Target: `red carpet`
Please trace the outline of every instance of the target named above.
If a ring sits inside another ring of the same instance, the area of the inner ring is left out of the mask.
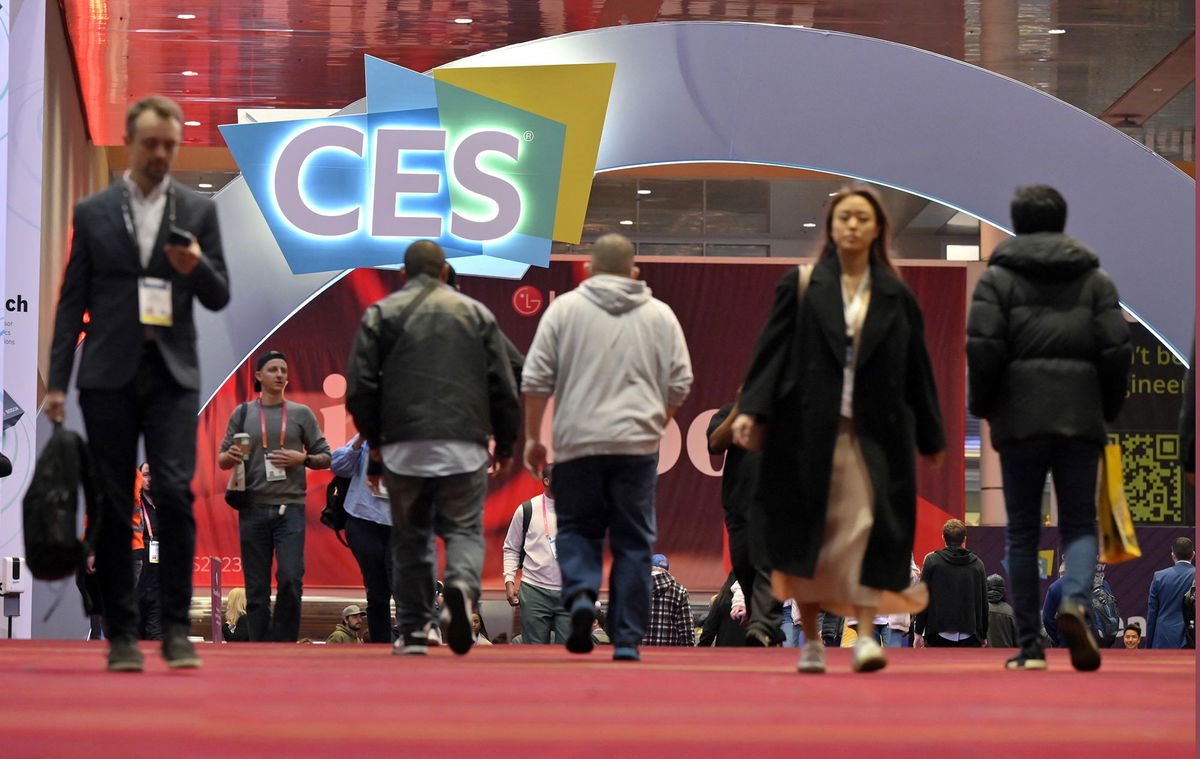
[[[1195,652],[1175,651],[1108,651],[1099,673],[1075,673],[1062,651],[1051,651],[1048,672],[1009,673],[1000,668],[1007,651],[897,650],[883,672],[861,675],[849,673],[850,650],[830,651],[830,674],[814,676],[794,673],[795,649],[649,649],[641,663],[612,663],[611,648],[576,657],[552,647],[483,646],[460,658],[441,647],[426,658],[391,656],[386,646],[335,647],[269,644],[199,645],[206,666],[200,671],[168,671],[151,644],[144,644],[148,669],[140,675],[103,672],[104,644],[56,641],[0,641],[0,755],[4,757],[290,757],[459,756],[474,757],[761,757],[765,756],[1000,757],[1195,756]]]

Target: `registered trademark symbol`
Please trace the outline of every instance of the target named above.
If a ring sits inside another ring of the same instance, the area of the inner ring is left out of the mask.
[[[534,140],[534,135],[533,131],[528,130],[524,132],[523,137],[526,142]]]

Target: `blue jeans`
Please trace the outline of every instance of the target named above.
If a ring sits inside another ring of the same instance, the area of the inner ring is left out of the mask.
[[[1026,646],[1038,638],[1040,627],[1040,590],[1037,553],[1042,517],[1042,497],[1047,472],[1052,475],[1059,508],[1059,530],[1066,570],[1063,580],[1063,598],[1089,606],[1091,585],[1097,559],[1096,510],[1095,494],[1101,448],[1094,442],[1062,437],[1008,443],[999,451],[1008,521],[1008,571],[1019,645]]]
[[[554,493],[558,522],[558,559],[563,581],[562,596],[567,608],[581,593],[596,601],[601,581],[604,539],[607,532],[612,555],[609,589],[608,633],[616,646],[638,646],[644,636],[649,619],[651,588],[650,561],[656,533],[655,500],[658,455],[606,455],[590,456],[556,464],[553,469],[551,488]]]
[[[780,629],[783,635],[782,647],[798,647],[801,645],[798,641],[803,638],[803,633],[800,627],[793,624],[790,607],[784,608],[780,625]]]
[[[281,516],[278,505],[252,504],[244,506],[239,513],[239,533],[247,603],[246,615],[250,641],[275,641],[296,642],[299,634],[303,580],[305,568],[304,551],[306,524],[303,504],[287,504]],[[270,608],[271,570],[273,557],[276,564],[276,601],[273,615]]]
[[[882,645],[887,648],[905,647],[905,640],[906,632],[904,631],[885,626],[882,632]]]

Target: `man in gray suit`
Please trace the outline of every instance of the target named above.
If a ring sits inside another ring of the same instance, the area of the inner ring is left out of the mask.
[[[127,112],[126,133],[130,166],[123,179],[75,205],[72,246],[56,313],[45,404],[46,416],[57,423],[65,419],[65,396],[85,312],[90,315],[76,382],[86,431],[106,504],[96,553],[111,671],[142,671],[144,658],[135,644],[137,617],[131,554],[131,504],[139,434],[144,437],[146,455],[154,475],[152,491],[162,529],[160,573],[164,660],[173,668],[199,668],[200,661],[187,638],[195,532],[190,483],[194,473],[199,382],[192,300],[214,311],[225,307],[230,296],[215,205],[169,177],[181,143],[183,116],[177,103],[156,95],[134,103]]]

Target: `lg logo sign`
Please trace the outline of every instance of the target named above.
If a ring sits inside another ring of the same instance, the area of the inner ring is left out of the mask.
[[[512,304],[515,311],[522,316],[533,316],[541,311],[543,304],[543,295],[537,288],[530,285],[525,285],[516,289],[512,296]]]

